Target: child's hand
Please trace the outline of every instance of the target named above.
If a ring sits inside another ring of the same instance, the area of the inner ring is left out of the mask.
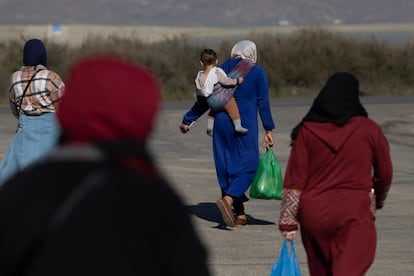
[[[239,84],[243,83],[244,79],[243,77],[239,77]]]
[[[179,128],[180,128],[181,132],[185,134],[186,133],[190,130],[189,129],[188,125],[182,124],[181,124]]]

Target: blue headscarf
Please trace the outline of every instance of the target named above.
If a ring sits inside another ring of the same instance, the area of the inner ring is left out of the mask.
[[[41,40],[37,39],[32,39],[28,41],[27,41],[25,45],[24,44],[23,55],[23,62],[25,66],[35,66],[40,64],[46,66],[47,66],[47,58],[46,49],[44,44]]]

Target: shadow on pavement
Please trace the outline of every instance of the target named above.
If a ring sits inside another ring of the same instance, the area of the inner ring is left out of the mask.
[[[212,202],[202,202],[195,205],[186,206],[190,213],[191,214],[196,216],[201,219],[206,220],[212,222],[219,223],[215,228],[222,229],[227,229],[224,223],[218,208],[216,204]],[[248,225],[273,225],[276,223],[268,221],[255,218],[247,214],[248,220]]]

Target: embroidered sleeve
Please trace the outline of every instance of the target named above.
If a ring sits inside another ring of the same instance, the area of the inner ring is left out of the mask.
[[[295,189],[291,189],[283,188],[282,200],[280,210],[279,229],[282,231],[289,231],[298,230],[298,225],[297,216],[299,201],[301,190]]]

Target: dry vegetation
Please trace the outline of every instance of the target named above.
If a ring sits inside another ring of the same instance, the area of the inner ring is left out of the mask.
[[[57,72],[65,79],[69,66],[79,58],[101,54],[115,54],[125,59],[140,63],[148,67],[158,75],[164,91],[164,99],[169,100],[191,99],[193,95],[193,78],[198,66],[199,53],[204,47],[214,48],[219,52],[221,62],[228,57],[232,44],[240,38],[252,39],[258,44],[258,63],[268,71],[271,97],[302,96],[314,95],[330,74],[336,71],[350,71],[356,74],[360,80],[362,90],[368,95],[391,95],[414,94],[414,44],[408,42],[402,45],[396,45],[374,40],[359,40],[343,34],[347,29],[340,30],[316,29],[308,28],[250,29],[165,28],[157,27],[125,27],[97,26],[93,29],[82,26],[63,26],[62,34],[52,34],[48,26],[40,26],[28,28],[13,25],[11,31],[0,30],[0,57],[3,66],[0,75],[0,90],[4,91],[3,102],[5,102],[10,74],[21,66],[22,56],[22,48],[25,39],[37,37],[45,41],[48,51],[49,68]]]

